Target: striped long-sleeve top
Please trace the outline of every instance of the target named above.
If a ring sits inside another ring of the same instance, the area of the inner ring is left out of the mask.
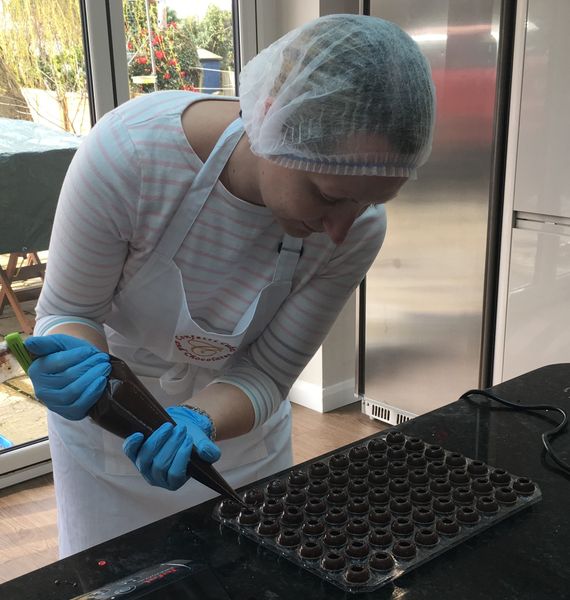
[[[187,92],[172,91],[149,94],[123,104],[100,120],[82,143],[71,164],[62,188],[51,238],[46,278],[38,304],[36,334],[43,335],[64,322],[81,322],[101,330],[111,310],[113,299],[147,260],[203,164],[187,140],[181,124],[182,113],[193,101],[204,97]],[[362,279],[382,244],[386,225],[384,207],[370,207],[353,225],[345,241],[337,247],[325,234],[313,234],[304,241],[303,254],[296,268],[291,292],[262,334],[222,370],[216,380],[238,386],[251,400],[255,414],[255,427],[268,420],[322,341],[348,297]],[[187,302],[194,320],[212,331],[230,333],[260,290],[272,280],[283,231],[268,208],[237,199],[219,181],[173,260],[182,273]]]

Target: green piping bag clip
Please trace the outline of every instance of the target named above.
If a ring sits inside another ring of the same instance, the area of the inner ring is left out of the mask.
[[[26,374],[32,362],[32,357],[26,348],[22,339],[19,333],[10,333],[5,336],[5,341],[10,351],[13,355]]]

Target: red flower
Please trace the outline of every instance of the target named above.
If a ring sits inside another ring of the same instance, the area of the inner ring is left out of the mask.
[[[169,65],[173,66],[177,64],[177,63],[176,59],[170,59],[168,62]]]
[[[170,73],[166,72],[163,77],[167,80],[171,78],[171,77]]]
[[[154,45],[158,45],[162,43],[162,37],[158,35],[155,35],[152,40],[152,42]]]
[[[183,78],[185,78],[187,74],[187,72],[185,71],[180,71],[180,76]]]
[[[143,56],[139,56],[141,57],[137,57],[137,59],[136,59],[139,64],[146,64],[147,62],[147,58]]]
[[[132,51],[133,47],[132,42],[129,41],[127,45],[128,50]]]
[[[165,55],[163,51],[159,50],[158,49],[155,53],[156,58],[160,60],[164,59]]]

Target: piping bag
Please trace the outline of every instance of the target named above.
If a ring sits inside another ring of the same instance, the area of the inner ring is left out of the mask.
[[[121,438],[125,438],[136,432],[141,432],[146,437],[166,422],[174,423],[173,419],[146,388],[123,360],[110,355],[111,371],[104,392],[88,414],[99,426]],[[244,506],[243,500],[211,464],[201,459],[193,448],[187,473],[191,477],[214,491]],[[26,374],[33,359],[25,347],[19,333],[12,333],[4,337],[8,352],[0,346],[0,366],[5,364],[5,370],[15,376],[19,373],[15,361]]]

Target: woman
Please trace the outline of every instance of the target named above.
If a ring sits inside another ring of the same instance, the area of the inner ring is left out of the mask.
[[[125,103],[99,121],[77,152],[63,186],[54,225],[46,280],[37,308],[36,335],[25,342],[37,358],[29,371],[37,395],[49,408],[49,431],[57,498],[61,556],[65,556],[210,498],[213,493],[184,475],[193,446],[236,487],[292,466],[288,391],[325,336],[348,297],[362,279],[381,246],[385,231],[384,203],[393,198],[429,155],[434,114],[434,95],[429,68],[414,41],[393,24],[370,17],[335,15],[315,20],[284,36],[248,63],[240,76],[240,100],[173,91],[151,94]],[[177,423],[164,425],[145,441],[139,433],[122,442],[84,417],[102,393],[110,369],[108,351],[126,361]]]

